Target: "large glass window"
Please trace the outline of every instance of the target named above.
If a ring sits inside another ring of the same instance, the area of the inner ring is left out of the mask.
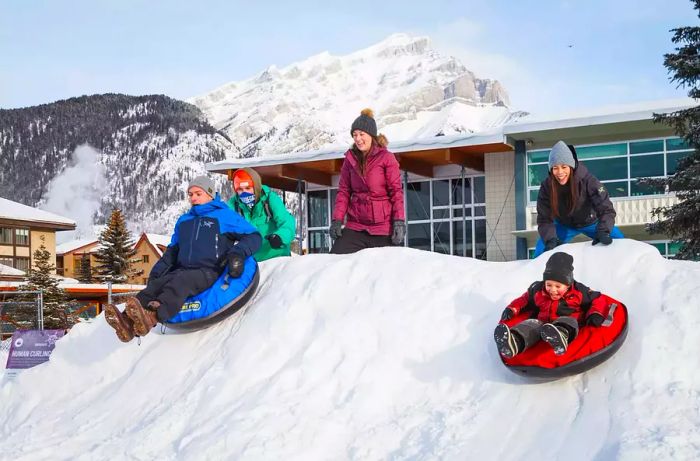
[[[423,220],[430,219],[430,181],[422,181],[409,183],[407,189],[407,195],[405,198],[407,204],[408,213],[407,220]]]
[[[407,198],[408,210],[408,247],[455,255],[475,257],[475,247],[478,252],[477,257],[486,258],[485,184],[484,175],[464,178],[441,179],[415,182],[408,185],[409,194]]]
[[[24,228],[26,229],[15,229],[15,243],[16,245],[27,246],[29,245],[29,229]]]
[[[7,244],[11,245],[13,242],[12,236],[13,234],[12,230],[13,229],[0,227],[0,244]]]
[[[485,176],[472,176],[463,178],[450,178],[418,181],[408,183],[406,187],[407,225],[407,246],[418,249],[462,256],[486,258],[486,235]],[[308,191],[308,253],[320,253],[329,251],[332,243],[329,238],[328,229],[337,190]]]
[[[308,204],[307,208],[308,212],[308,225],[310,228],[317,227],[325,227],[329,226],[329,197],[328,190],[323,190],[319,191],[309,191],[307,195],[308,199]]]
[[[13,267],[14,265],[13,258],[11,257],[0,256],[0,264],[10,267]]]
[[[331,247],[329,234],[327,230],[309,230],[308,236],[309,252],[313,254],[318,253],[328,253]]]
[[[308,234],[308,249],[309,253],[327,253],[331,250],[332,243],[329,236],[328,231],[332,217],[332,210],[334,206],[337,195],[337,189],[307,191],[307,212]]]
[[[575,146],[579,160],[606,186],[612,198],[648,196],[665,193],[658,188],[645,187],[638,185],[638,179],[650,177],[663,178],[675,173],[678,161],[692,153],[692,148],[681,138],[665,138],[586,146]],[[528,197],[531,204],[536,202],[540,184],[548,175],[548,150],[527,151],[527,171]]]
[[[30,259],[27,257],[16,257],[15,260],[15,265],[14,267],[19,270],[26,272],[29,270],[30,264]]]
[[[408,238],[407,239],[409,247],[429,251],[431,251],[431,236],[430,223],[425,223],[413,224],[409,223],[407,227]]]

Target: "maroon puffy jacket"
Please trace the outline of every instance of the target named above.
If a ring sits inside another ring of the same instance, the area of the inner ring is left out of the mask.
[[[333,212],[332,219],[342,221],[347,213],[347,220],[346,227],[358,231],[365,231],[374,235],[388,235],[392,233],[391,222],[397,220],[405,220],[403,188],[400,173],[399,164],[394,155],[385,148],[374,144],[366,157],[364,174],[361,173],[359,163],[351,149],[346,152],[341,171],[337,196]]]
[[[534,309],[538,320],[545,323],[551,322],[562,316],[574,317],[582,324],[592,313],[598,313],[604,317],[607,313],[608,297],[590,289],[586,286],[575,281],[561,299],[554,301],[544,289],[544,282],[537,282],[525,293],[511,302],[508,306],[517,315],[524,309]],[[588,310],[584,312],[584,307],[590,303]],[[530,302],[532,292],[532,304]],[[585,318],[581,317],[585,312]]]

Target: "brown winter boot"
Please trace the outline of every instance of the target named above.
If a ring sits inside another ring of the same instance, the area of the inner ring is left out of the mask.
[[[153,327],[155,327],[158,322],[156,312],[146,309],[144,309],[139,301],[136,297],[128,297],[126,301],[126,306],[125,313],[133,322],[133,329],[136,336],[144,336],[148,334]]]
[[[118,308],[113,304],[107,304],[104,310],[104,315],[107,322],[115,331],[118,338],[125,343],[130,341],[135,337],[133,321],[130,318],[118,310]]]

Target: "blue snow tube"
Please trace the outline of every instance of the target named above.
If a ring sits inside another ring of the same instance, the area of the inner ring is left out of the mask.
[[[200,294],[187,298],[179,313],[163,324],[175,330],[192,331],[205,328],[230,316],[246,305],[256,291],[259,281],[259,272],[257,263],[253,257],[248,257],[245,262],[243,274],[238,278],[231,278],[226,270],[222,274],[210,288]]]

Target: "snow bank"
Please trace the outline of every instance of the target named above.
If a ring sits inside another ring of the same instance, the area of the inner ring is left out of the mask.
[[[507,371],[500,363],[491,334],[504,306],[541,275],[548,254],[534,261],[491,263],[401,248],[375,249],[348,256],[322,255],[278,259],[263,263],[260,291],[245,314],[194,334],[150,334],[141,343],[120,344],[103,319],[76,326],[57,346],[50,361],[0,386],[0,453],[10,459],[283,459],[287,460],[346,459],[632,459],[698,459],[700,455],[700,410],[697,295],[700,288],[700,264],[664,260],[652,246],[623,239],[604,249],[582,242],[561,247],[575,257],[575,278],[626,303],[631,314],[630,333],[621,350],[606,363],[582,375],[537,385]]]

